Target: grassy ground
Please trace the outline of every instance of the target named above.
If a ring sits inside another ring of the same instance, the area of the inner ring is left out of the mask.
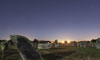
[[[42,54],[42,56],[45,60],[58,60],[59,59],[61,60],[63,58],[72,54],[72,53],[75,53],[75,51],[74,50],[76,49],[73,47],[72,49],[70,46],[69,48],[53,48],[53,49],[49,49],[49,50],[42,50],[40,52]],[[74,49],[74,50],[73,50]],[[41,52],[42,52],[42,53]],[[44,52],[44,53],[43,52]],[[42,53],[43,53],[43,54]]]
[[[39,52],[45,60],[54,60],[61,59],[69,55],[70,55],[76,51],[72,50],[75,48],[69,48],[71,47],[67,48],[55,48],[43,50],[39,50]],[[5,50],[5,54],[4,58],[1,59],[0,57],[0,60],[22,60],[17,50],[15,49],[10,49],[6,51]],[[1,57],[1,52],[0,55]]]
[[[65,48],[56,48],[45,50],[39,50],[40,53],[45,60],[100,60],[100,49],[92,48],[83,48],[71,47],[67,47]],[[13,49],[9,49],[11,50],[5,51],[5,57],[2,59],[0,57],[0,60],[18,60],[22,60],[18,52],[16,51],[18,50]],[[1,52],[0,55],[1,57]]]
[[[100,49],[92,48],[86,48],[80,47],[82,48],[77,48],[75,51],[77,52],[72,54],[72,55],[64,57],[62,60],[100,60]]]
[[[1,51],[0,54],[0,60],[22,60],[17,50],[13,49],[5,51],[5,53],[4,58],[1,58]]]

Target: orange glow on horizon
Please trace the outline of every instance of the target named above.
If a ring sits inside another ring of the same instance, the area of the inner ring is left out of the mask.
[[[64,43],[64,41],[61,41],[61,43]]]
[[[51,43],[54,43],[54,41],[51,41]]]
[[[68,40],[67,39],[67,43],[70,43],[72,41]]]
[[[63,39],[62,41],[57,41],[60,43],[64,43]]]

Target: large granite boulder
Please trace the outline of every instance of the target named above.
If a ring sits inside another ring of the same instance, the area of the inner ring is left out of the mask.
[[[40,55],[37,51],[31,44],[28,38],[24,37],[25,36],[15,35],[11,35],[11,37],[10,35],[11,39],[14,43],[17,49],[21,56],[23,60],[41,60],[41,56]]]
[[[100,49],[100,39],[99,37],[96,41],[96,48],[99,49]]]

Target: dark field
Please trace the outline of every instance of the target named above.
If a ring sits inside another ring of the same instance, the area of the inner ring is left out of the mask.
[[[82,48],[72,47],[68,47],[66,48],[56,48],[44,50],[39,50],[39,52],[42,56],[44,59],[45,60],[100,60],[100,50],[95,48]],[[0,57],[0,60],[22,60],[17,50],[15,49],[10,49],[6,51],[5,50],[5,54],[4,58],[1,59]],[[1,57],[1,52],[0,55]]]

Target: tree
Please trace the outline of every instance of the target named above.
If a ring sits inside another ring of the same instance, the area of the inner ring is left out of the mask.
[[[92,39],[91,41],[92,43],[96,43],[96,40],[98,39]]]
[[[67,41],[64,41],[65,44],[67,44]]]

